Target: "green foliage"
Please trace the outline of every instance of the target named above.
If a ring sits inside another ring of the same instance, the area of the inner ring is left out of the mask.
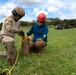
[[[24,21],[20,21],[20,25],[24,27],[31,26],[36,22],[30,22]]]
[[[66,19],[62,20],[58,18],[47,18],[45,24],[46,22],[46,25],[50,26],[48,27],[53,27],[57,25],[69,27],[72,26],[72,27],[76,27],[76,19]],[[31,22],[23,21],[19,22],[21,23],[21,26],[26,26],[24,27],[29,26],[35,25],[33,24],[37,22],[34,20]]]
[[[75,36],[76,32],[76,29],[70,29],[60,30],[56,30],[52,28],[49,28],[48,39],[47,47],[45,48],[44,49],[44,54],[32,53],[30,55],[26,56],[22,56],[21,51],[20,49],[20,52],[19,59],[13,71],[12,70],[12,75],[75,75],[76,73],[76,34]],[[7,68],[11,68],[7,61],[8,60],[4,57],[0,57],[0,73],[3,69]],[[15,38],[16,43],[16,47],[17,49],[20,45],[20,38],[17,34]],[[28,31],[29,28],[22,28],[25,32]],[[0,43],[0,51],[4,50],[3,49],[3,47]]]
[[[76,19],[66,19],[62,20],[58,18],[47,18],[45,24],[46,22],[46,26],[47,25],[50,27],[54,27],[58,25],[63,26],[69,27],[73,26],[71,27],[76,27]],[[23,27],[33,26],[36,22],[36,20],[32,20],[32,22],[24,21],[20,21],[20,25]],[[2,23],[0,23],[0,28],[1,30]]]
[[[20,21],[20,25],[24,27],[25,25],[25,27],[28,26],[29,26],[29,22]]]
[[[2,27],[2,23],[0,23],[0,31]]]

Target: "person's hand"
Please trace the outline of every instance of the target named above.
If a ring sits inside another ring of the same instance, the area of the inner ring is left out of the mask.
[[[30,36],[28,36],[28,40],[31,41],[34,39]]]
[[[38,41],[43,40],[40,38],[35,41]]]
[[[19,35],[22,37],[26,36],[25,35],[24,31],[22,30],[20,30],[18,34]]]
[[[18,33],[22,32],[22,30],[20,29],[16,29],[17,34]]]

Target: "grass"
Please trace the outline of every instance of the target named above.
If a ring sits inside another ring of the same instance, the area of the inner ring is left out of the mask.
[[[21,51],[20,49],[20,52],[19,59],[15,67],[12,72],[12,75],[76,75],[76,29],[70,29],[60,30],[56,30],[52,28],[49,28],[48,39],[47,47],[45,48],[44,49],[44,54],[32,53],[30,55],[26,56],[22,56]],[[0,57],[0,71],[1,71],[6,68],[11,68],[7,61],[8,60],[4,57]],[[19,36],[16,35],[15,39],[16,43],[16,47],[17,49],[20,43],[20,41],[18,40],[20,40]],[[0,50],[4,50],[4,48],[0,43]],[[25,32],[28,31],[29,28],[23,28],[23,29]]]

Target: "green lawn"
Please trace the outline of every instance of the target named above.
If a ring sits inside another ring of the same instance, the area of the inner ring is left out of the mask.
[[[22,56],[21,51],[20,49],[20,52],[19,59],[15,67],[12,72],[12,75],[76,75],[76,29],[70,29],[60,30],[56,30],[52,28],[49,28],[48,39],[48,43],[46,48],[44,48],[44,54],[32,53],[30,55],[26,56]],[[8,60],[4,57],[0,57],[0,73],[3,69],[7,68],[11,68],[7,61]],[[20,45],[20,37],[16,35],[15,39],[16,41],[16,47],[17,49]],[[5,49],[3,47],[0,43],[0,49],[1,51]],[[23,29],[25,32],[28,31],[29,28],[23,28]]]

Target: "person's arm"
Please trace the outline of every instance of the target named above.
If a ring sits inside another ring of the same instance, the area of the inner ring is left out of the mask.
[[[21,31],[21,29],[18,29],[13,27],[13,23],[11,19],[6,19],[5,22],[5,27],[8,32],[10,32],[17,33]]]
[[[30,35],[33,33],[33,27],[26,33],[28,37]]]

